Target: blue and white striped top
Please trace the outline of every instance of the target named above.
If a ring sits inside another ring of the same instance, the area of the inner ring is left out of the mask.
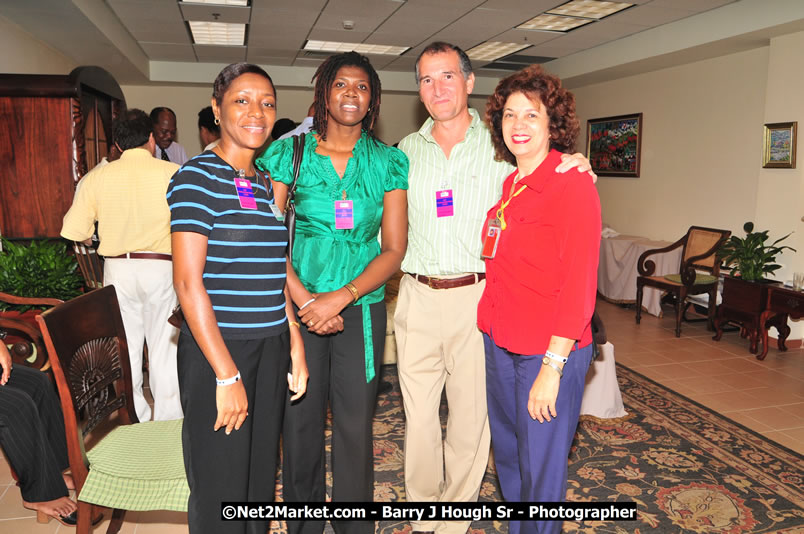
[[[212,151],[207,151],[187,161],[172,178],[167,191],[167,200],[171,214],[171,232],[192,232],[207,235],[208,245],[203,280],[211,301],[222,336],[226,339],[257,339],[277,335],[288,329],[285,311],[284,287],[286,279],[286,267],[285,258],[288,236],[285,226],[275,218],[270,206],[273,202],[273,192],[266,189],[265,182],[256,176],[244,176],[250,182],[257,206],[257,210],[241,208],[235,185],[236,171]],[[191,333],[185,323],[182,328],[185,333]]]

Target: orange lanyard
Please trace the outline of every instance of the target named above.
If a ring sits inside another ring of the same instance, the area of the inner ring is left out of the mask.
[[[500,208],[497,210],[496,217],[500,223],[501,230],[505,230],[507,226],[504,216],[504,210],[508,205],[512,199],[519,195],[519,194],[528,187],[526,185],[522,185],[515,193],[514,189],[516,182],[516,178],[513,183],[509,192],[509,197],[507,201],[502,202]]]

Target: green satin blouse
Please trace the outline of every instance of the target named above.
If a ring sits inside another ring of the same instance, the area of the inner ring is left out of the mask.
[[[382,219],[384,194],[395,189],[408,190],[408,159],[404,153],[371,138],[364,131],[353,150],[353,156],[349,159],[343,178],[339,177],[329,157],[315,153],[318,144],[312,131],[305,138],[304,152],[296,190],[296,229],[293,253],[293,266],[302,283],[310,292],[317,293],[338,290],[361,274],[368,264],[379,255],[381,249],[378,237]],[[292,164],[293,138],[274,141],[256,163],[259,168],[269,173],[272,179],[289,185],[292,181]],[[335,228],[335,202],[344,199],[353,201],[354,228],[347,230]],[[364,317],[368,311],[367,305],[383,301],[385,285],[361,297],[355,305],[364,305]],[[370,328],[366,335],[370,341]]]
[[[400,150],[375,141],[363,132],[354,149],[342,179],[337,174],[329,158],[316,153],[317,142],[312,132],[306,136],[303,158],[298,180],[295,199],[297,219],[293,256],[293,266],[305,287],[315,293],[338,290],[358,276],[380,252],[378,236],[382,219],[384,194],[393,189],[408,189],[408,159]],[[292,163],[293,139],[275,141],[256,162],[257,166],[270,174],[272,179],[289,185],[292,181]],[[335,230],[335,201],[344,199],[345,191],[345,199],[353,201],[354,228],[349,230]],[[371,303],[382,301],[384,295],[384,285],[357,301]]]

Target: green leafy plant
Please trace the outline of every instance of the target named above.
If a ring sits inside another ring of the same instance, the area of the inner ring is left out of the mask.
[[[75,258],[67,253],[67,246],[62,242],[55,242],[44,240],[35,240],[27,244],[19,244],[2,238],[3,250],[0,254],[0,291],[22,297],[42,297],[69,300],[81,294],[83,283]],[[32,306],[17,306],[0,302],[0,310],[10,309],[21,312],[29,310]]]
[[[718,252],[718,256],[731,270],[731,276],[739,275],[742,279],[750,281],[761,280],[766,274],[771,274],[782,266],[776,262],[776,256],[785,250],[796,251],[787,245],[777,245],[790,236],[792,232],[778,239],[770,244],[765,244],[769,238],[769,231],[754,232],[754,223],[749,221],[744,224],[743,229],[746,233],[746,237],[742,238],[732,235],[721,247]]]

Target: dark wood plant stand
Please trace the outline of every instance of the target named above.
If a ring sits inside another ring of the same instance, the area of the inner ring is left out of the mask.
[[[737,277],[725,276],[723,290],[723,300],[718,310],[715,320],[716,335],[712,339],[720,341],[723,331],[723,325],[728,322],[737,323],[740,327],[742,337],[750,340],[750,349],[751,354],[757,354],[760,340],[763,344],[762,351],[757,357],[762,360],[767,352],[767,329],[772,326],[776,327],[779,332],[779,346],[783,347],[790,330],[787,324],[787,313],[765,313],[770,289],[780,287],[780,282],[768,281],[745,281]]]
[[[791,289],[779,286],[773,286],[769,291],[767,305],[761,316],[760,321],[764,321],[769,324],[774,318],[783,318],[781,326],[774,324],[779,332],[779,336],[777,344],[780,351],[786,351],[785,339],[789,336],[790,329],[787,325],[787,320],[788,316],[797,319],[804,317],[804,292]],[[768,336],[767,329],[762,332],[762,339],[763,349],[761,353],[757,354],[757,359],[764,360],[768,350]]]

